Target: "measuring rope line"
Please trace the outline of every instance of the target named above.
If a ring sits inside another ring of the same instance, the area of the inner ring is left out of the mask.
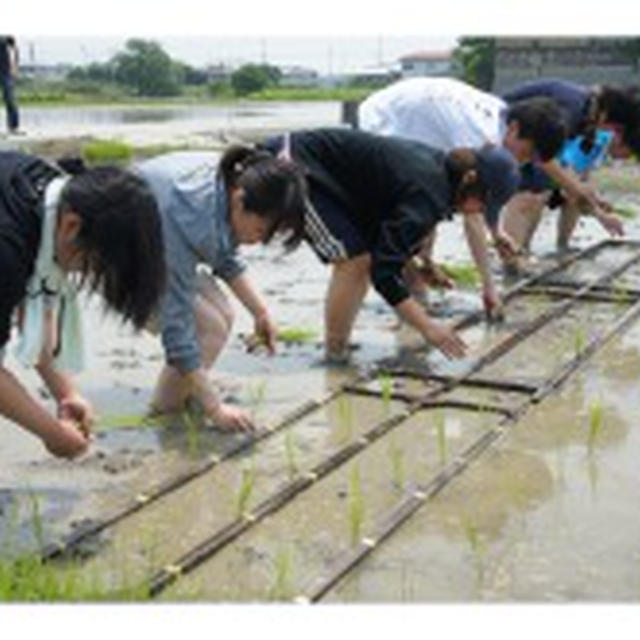
[[[333,567],[329,575],[321,575],[311,581],[309,587],[303,589],[302,594],[297,596],[293,601],[313,603],[317,602],[377,548],[422,506],[444,489],[452,480],[466,469],[472,461],[503,435],[504,430],[492,429],[481,436],[459,456],[441,470],[427,483],[412,490],[407,497],[388,514],[383,524],[370,538],[377,542],[373,547],[361,540],[357,547],[346,553]]]
[[[223,461],[244,451],[264,439],[276,433],[327,403],[342,392],[342,387],[338,387],[319,400],[309,400],[283,418],[278,425],[261,430],[253,437],[240,442],[223,454],[213,454],[203,463],[194,469],[163,482],[156,487],[135,496],[131,503],[118,510],[114,513],[88,526],[72,532],[63,538],[47,544],[40,553],[43,562],[53,560],[68,552],[85,540],[100,533],[150,504],[206,473]],[[613,241],[605,240],[563,260],[558,264],[544,270],[539,274],[526,278],[504,295],[511,296],[521,289],[556,271],[609,245]],[[460,321],[461,325],[472,324],[484,318],[481,313],[473,312]],[[452,387],[466,376],[459,376],[446,379],[445,387]],[[371,374],[358,377],[346,384],[353,385],[360,379],[368,380],[375,374]]]
[[[240,443],[222,456],[215,454],[209,458],[207,462],[199,468],[161,485],[159,489],[137,495],[134,504],[108,519],[100,522],[95,526],[81,531],[65,540],[50,545],[45,555],[47,559],[55,558],[83,539],[96,534],[153,501],[182,486],[192,479],[201,475],[222,461],[253,445],[264,438],[298,420],[343,392],[339,388],[329,394],[321,401],[309,401],[284,419],[277,427],[262,431],[254,438]],[[432,396],[451,388],[465,380],[473,371],[487,363],[491,354],[485,354],[477,367],[458,376],[450,378],[441,387],[426,395]],[[356,449],[342,453],[347,454],[345,458],[335,457],[330,465],[337,466],[360,450],[364,446],[362,438]],[[320,468],[307,473],[304,478],[306,482],[313,482],[324,473],[329,472]],[[258,520],[258,516],[250,513],[248,517],[243,518],[244,526],[250,526]],[[179,564],[171,564],[166,574],[176,576],[175,566],[181,567],[180,573],[184,573],[185,567]],[[596,245],[581,253],[586,254],[601,248]],[[499,357],[502,353],[494,350],[493,357]],[[573,262],[581,256],[572,256]],[[296,489],[292,495],[296,495],[301,489]],[[559,267],[553,267],[550,272]],[[416,405],[417,411],[420,405]]]
[[[547,396],[561,387],[564,382],[612,338],[621,334],[630,327],[633,321],[640,317],[640,301],[638,301],[616,321],[614,325],[591,340],[579,354],[566,363],[546,382],[541,385],[537,392],[509,417],[500,422],[498,426],[482,435],[460,456],[425,485],[419,487],[387,516],[385,524],[372,535],[377,542],[376,548],[394,532],[423,505],[440,492],[448,483],[465,469],[491,445],[508,432],[530,408]],[[330,576],[323,575],[314,580],[309,588],[303,590],[303,595],[296,596],[295,602],[317,602],[373,551],[373,547],[361,543],[357,548],[348,553],[337,562]]]
[[[247,438],[237,443],[222,454],[210,454],[205,461],[194,468],[167,480],[152,489],[136,494],[130,503],[117,510],[111,515],[92,524],[88,527],[76,530],[61,540],[54,541],[45,545],[41,552],[41,560],[45,562],[53,560],[71,551],[79,544],[85,540],[100,533],[116,524],[150,504],[169,494],[208,472],[222,462],[250,448],[257,443],[267,438],[323,406],[340,393],[340,388],[326,394],[319,400],[308,400],[285,416],[273,427],[261,429],[251,438]]]
[[[581,297],[581,300],[598,303],[617,303],[624,304],[634,302],[640,296],[634,295],[629,295],[626,293],[614,293],[593,291]],[[569,294],[570,289],[532,288],[532,289],[522,292],[522,296],[540,296],[542,295],[559,299],[566,298]]]
[[[504,415],[511,415],[511,410],[503,405],[467,401],[455,398],[443,399],[422,400],[422,396],[418,394],[412,394],[391,391],[388,396],[390,400],[398,400],[409,404],[413,402],[420,401],[423,408],[455,408],[466,409],[478,412],[485,412],[496,413]],[[345,390],[352,394],[384,400],[384,396],[383,392],[372,389],[355,386],[350,386]]]
[[[640,247],[640,242],[636,241],[611,238],[607,238],[593,245],[587,247],[573,254],[566,256],[553,265],[545,268],[538,273],[529,275],[522,279],[504,293],[503,298],[503,302],[507,302],[520,293],[521,291],[542,281],[554,274],[565,269],[575,263],[590,257],[594,254],[604,249],[611,247]],[[484,311],[478,310],[460,319],[452,325],[455,330],[467,328],[481,320],[485,317]]]
[[[539,385],[523,382],[473,376],[473,377],[458,382],[458,386],[463,387],[473,387],[491,389],[516,393],[527,394],[535,393]],[[401,367],[388,367],[390,368],[381,369],[380,373],[386,374],[395,377],[406,378],[417,380],[447,383],[453,380],[453,376],[433,373],[424,373]]]
[[[320,479],[354,456],[395,426],[423,408],[425,404],[455,387],[481,368],[493,362],[529,335],[554,318],[560,315],[579,300],[582,291],[578,291],[568,300],[561,305],[556,305],[516,331],[509,333],[504,339],[488,348],[468,369],[448,379],[429,391],[420,399],[411,403],[403,413],[385,420],[376,426],[362,438],[345,446],[312,469],[315,476]],[[185,575],[210,558],[263,518],[274,513],[311,485],[313,481],[299,477],[288,483],[275,494],[263,501],[253,513],[255,517],[250,521],[235,522],[215,533],[171,564],[182,567],[181,576]],[[176,580],[176,575],[161,569],[151,577],[149,588],[152,597],[156,596]],[[634,261],[640,260],[640,252],[618,268],[622,270]],[[354,385],[348,382],[345,386],[345,392]],[[502,407],[500,413],[506,413]]]
[[[640,317],[640,301],[636,301],[610,328],[590,341],[582,351],[569,361],[562,366],[558,372],[554,375],[542,386],[538,390],[531,399],[532,403],[538,403],[551,393],[561,386],[564,381],[587,362],[589,358],[613,338],[624,333],[630,327],[631,323]]]
[[[169,565],[181,567],[180,574],[162,569],[153,574],[149,580],[148,587],[150,596],[155,597],[163,591],[180,576],[186,575],[236,539],[249,529],[290,502],[300,493],[310,487],[360,452],[420,409],[420,403],[415,403],[415,407],[408,407],[401,412],[384,420],[376,425],[363,436],[337,450],[327,458],[316,465],[310,470],[290,480],[250,511],[250,517],[241,517],[219,529],[213,534]]]

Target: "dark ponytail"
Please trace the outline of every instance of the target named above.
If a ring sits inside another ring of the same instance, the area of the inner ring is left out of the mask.
[[[486,195],[486,185],[480,180],[477,155],[473,149],[467,148],[457,148],[448,153],[445,160],[445,165],[447,172],[453,198],[452,204],[456,205],[462,201],[469,197],[478,197],[484,200]],[[465,184],[463,180],[465,176],[470,171],[476,172],[476,179]]]
[[[305,212],[307,207],[307,185],[302,169],[291,161],[277,158],[267,151],[245,146],[236,145],[228,149],[221,160],[219,167],[219,172],[227,188],[239,187],[244,190],[244,209],[270,221],[263,243],[268,244],[276,234],[284,234],[284,248],[291,250],[298,246],[304,235]]]
[[[58,157],[55,164],[66,173],[72,176],[80,175],[88,170],[83,157],[71,155]]]

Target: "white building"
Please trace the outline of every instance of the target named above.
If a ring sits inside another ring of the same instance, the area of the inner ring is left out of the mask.
[[[314,87],[319,85],[319,77],[318,72],[313,69],[307,68],[300,66],[281,66],[280,70],[282,74],[280,79],[279,86],[284,87]]]
[[[400,58],[401,74],[403,78],[425,76],[445,76],[456,75],[455,66],[453,62],[451,51],[434,52],[426,51],[422,51],[405,55]]]

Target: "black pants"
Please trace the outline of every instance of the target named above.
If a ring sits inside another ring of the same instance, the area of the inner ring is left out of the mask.
[[[12,76],[8,73],[2,73],[0,76],[0,81],[3,97],[5,103],[7,115],[7,127],[10,132],[19,128],[19,115],[14,93],[14,82]]]

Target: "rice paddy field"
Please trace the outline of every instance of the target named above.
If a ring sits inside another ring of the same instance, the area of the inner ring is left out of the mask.
[[[639,602],[640,598],[640,466],[640,419],[637,414],[640,372],[640,221],[628,214],[626,241],[610,243],[592,219],[581,220],[575,238],[576,251],[560,256],[554,253],[556,213],[547,212],[534,242],[532,277],[501,283],[510,293],[503,324],[485,324],[460,223],[444,223],[435,256],[460,276],[454,291],[430,291],[425,301],[436,315],[458,325],[471,350],[465,360],[452,363],[425,347],[371,291],[353,333],[352,359],[346,367],[331,367],[322,362],[323,300],[329,274],[306,247],[286,256],[277,249],[260,248],[245,252],[250,268],[280,325],[277,355],[247,352],[245,341],[252,323],[237,304],[236,327],[213,374],[222,397],[250,410],[259,427],[255,436],[225,434],[205,425],[195,409],[159,419],[146,416],[150,396],[164,357],[157,336],[134,335],[101,312],[99,300],[86,301],[92,332],[90,366],[77,382],[100,413],[90,452],[73,463],[52,458],[34,438],[3,420],[0,454],[0,602],[126,602],[471,603]],[[605,167],[598,177],[604,192],[620,207],[640,210],[640,176],[634,166]],[[9,353],[7,365],[51,405],[34,372],[22,370]]]

